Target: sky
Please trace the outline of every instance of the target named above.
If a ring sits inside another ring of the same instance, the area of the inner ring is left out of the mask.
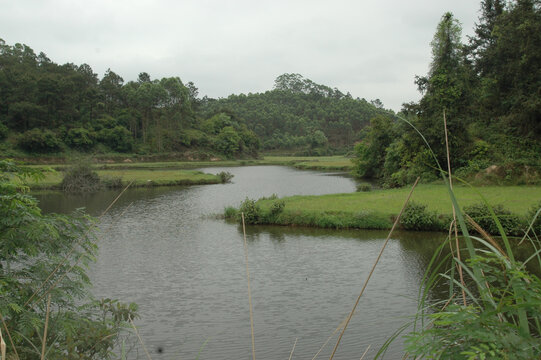
[[[9,46],[19,42],[30,46],[36,53],[43,52],[55,63],[89,64],[100,79],[109,68],[127,81],[136,80],[139,73],[146,72],[154,79],[177,76],[185,83],[192,81],[199,90],[199,96],[226,97],[231,94],[264,92],[273,88],[275,78],[284,73],[297,73],[315,82],[367,100],[381,99],[385,107],[398,111],[405,102],[416,101],[421,97],[414,83],[415,75],[426,75],[431,59],[430,44],[441,16],[449,10],[462,23],[464,40],[471,34],[479,16],[480,1],[466,0],[251,0],[0,0],[0,36]]]

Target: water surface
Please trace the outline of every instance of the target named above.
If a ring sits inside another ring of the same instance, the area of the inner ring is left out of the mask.
[[[209,168],[204,172],[228,171],[234,174],[233,183],[175,188],[130,189],[101,221],[99,260],[89,269],[95,297],[111,297],[139,304],[141,317],[136,323],[153,359],[195,359],[203,342],[208,341],[201,351],[200,359],[251,359],[251,341],[242,228],[209,215],[222,213],[225,206],[238,206],[243,199],[273,195],[321,194],[355,191],[355,181],[339,174],[328,174],[276,166]],[[297,338],[293,359],[311,359],[349,313],[386,236],[386,231],[347,231],[257,226],[248,228],[248,253],[254,312],[256,354],[258,359],[287,359]],[[402,234],[391,240],[349,326],[335,359],[359,359],[367,346],[376,349],[415,312],[418,283],[431,252],[441,235]],[[98,216],[119,191],[79,197],[50,194],[39,198],[44,209],[64,212],[83,205]],[[394,359],[402,355],[402,343],[399,339],[391,348],[385,358]],[[318,358],[328,358],[337,338],[336,333]],[[137,353],[132,351],[131,356],[136,359]],[[376,354],[372,349],[369,358]]]

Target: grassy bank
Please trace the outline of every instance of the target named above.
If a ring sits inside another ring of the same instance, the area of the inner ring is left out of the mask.
[[[238,160],[188,161],[157,161],[153,162],[135,161],[128,158],[119,159],[115,162],[109,160],[105,162],[95,161],[93,167],[102,179],[120,179],[124,185],[134,181],[133,186],[160,186],[183,185],[213,184],[222,182],[219,176],[200,172],[192,169],[208,167],[246,166],[265,165],[274,165],[291,166],[301,169],[314,169],[324,171],[345,171],[350,169],[351,164],[350,159],[342,156],[310,157],[267,156],[261,159]],[[58,189],[62,180],[63,170],[71,165],[62,163],[50,164],[46,166],[37,161],[28,166],[41,169],[48,168],[56,171],[46,173],[45,179],[37,183],[31,183],[32,189]]]
[[[132,182],[134,187],[147,186],[162,186],[185,185],[216,184],[222,182],[219,175],[207,174],[199,171],[193,170],[161,169],[163,170],[143,169],[108,169],[106,170],[98,170],[96,171],[99,176],[105,183],[114,182],[119,186],[124,186]],[[59,189],[63,176],[63,172],[59,171],[47,172],[44,179],[36,183],[30,183],[31,189]]]
[[[225,160],[219,159],[203,161],[199,160],[163,161],[142,161],[126,157],[113,160],[94,159],[94,166],[98,169],[104,170],[109,169],[190,169],[208,167],[243,166],[266,165],[274,165],[293,166],[302,169],[312,169],[325,171],[344,170],[350,170],[352,166],[350,159],[343,156],[306,157],[302,156],[298,157],[280,156],[265,156],[259,159],[253,159]],[[70,165],[63,162],[47,162],[48,166],[55,169],[60,170]],[[26,161],[34,167],[44,167],[43,162],[37,161]]]
[[[377,190],[369,192],[363,192],[314,196],[294,196],[281,199],[272,198],[268,199],[261,199],[255,204],[259,209],[260,213],[259,222],[269,224],[307,226],[330,228],[346,228],[389,229],[392,225],[391,221],[398,213],[409,191],[408,187],[399,189]],[[455,186],[455,194],[462,207],[474,205],[482,202],[478,192],[482,194],[491,205],[505,204],[505,208],[520,217],[525,217],[527,212],[541,200],[541,186],[514,186],[504,187],[490,186],[477,189],[461,186]],[[443,185],[425,185],[417,186],[413,195],[412,200],[417,203],[426,205],[427,211],[435,213],[439,217],[449,217],[453,211],[447,188]],[[236,209],[228,208],[226,212],[226,217],[235,216]]]

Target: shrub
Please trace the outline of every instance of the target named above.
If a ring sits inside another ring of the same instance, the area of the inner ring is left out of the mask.
[[[97,173],[91,169],[90,163],[81,162],[70,167],[66,170],[61,185],[62,190],[66,192],[92,192],[100,190],[103,186],[103,185]]]
[[[261,217],[261,208],[257,205],[256,201],[248,198],[246,198],[242,203],[239,209],[239,214],[244,213],[245,224],[256,224],[260,223]]]
[[[111,176],[103,176],[101,179],[101,183],[107,188],[120,188],[124,186],[124,184],[121,177]]]
[[[528,274],[521,263],[509,262],[504,256],[486,252],[481,256],[477,255],[466,262],[472,268],[483,270],[482,284],[486,284],[486,288],[482,288],[485,298],[491,298],[493,305],[484,303],[481,296],[465,305],[456,301],[443,310],[433,312],[427,311],[426,323],[432,324],[419,331],[410,333],[407,337],[406,349],[413,358],[448,359],[539,359],[541,352],[539,345],[539,327],[537,326],[541,313],[539,306],[541,299],[541,282],[538,277]],[[521,321],[530,321],[530,332],[525,332],[520,326]],[[520,288],[520,294],[514,291]]]
[[[99,140],[106,144],[112,149],[119,152],[130,152],[133,148],[133,139],[131,134],[129,130],[122,126],[115,126],[113,129],[105,128],[99,131],[98,136]]]
[[[283,200],[276,200],[271,204],[270,211],[271,216],[276,216],[283,212],[285,205],[285,201]]]
[[[47,292],[50,296],[51,310],[47,331],[47,359],[114,359],[112,351],[120,347],[121,333],[129,324],[129,320],[137,317],[135,304],[122,304],[114,300],[93,301],[85,304],[91,296],[88,290],[89,280],[86,270],[91,259],[96,256],[95,236],[91,230],[93,220],[79,211],[70,216],[58,214],[43,214],[39,208],[37,200],[28,194],[28,188],[20,184],[27,177],[41,178],[39,171],[21,168],[6,160],[0,160],[0,259],[1,269],[0,292],[0,313],[3,317],[3,329],[8,328],[11,334],[10,341],[6,341],[8,358],[16,358],[13,346],[21,359],[38,359],[42,342],[43,326],[46,316]],[[15,177],[22,181],[12,181]],[[38,294],[32,297],[35,290]]]
[[[436,230],[441,227],[437,217],[436,213],[430,212],[426,209],[426,205],[420,204],[414,202],[410,202],[405,208],[401,218],[400,222],[403,228],[407,230],[414,230],[423,231]]]
[[[61,146],[61,142],[57,137],[55,133],[47,129],[43,130],[43,129],[34,128],[21,134],[18,138],[17,142],[18,146],[28,151],[35,152],[43,153],[50,152],[54,152],[60,150]]]
[[[238,211],[236,208],[229,206],[224,209],[224,217],[227,219],[236,219],[238,215]]]
[[[223,171],[217,174],[220,178],[221,183],[230,183],[234,175],[228,172]]]
[[[493,235],[499,235],[500,232],[493,218],[489,208],[486,204],[482,203],[476,204],[464,207],[463,211],[467,214],[486,232]],[[513,235],[520,235],[523,225],[519,217],[513,214],[500,204],[491,207],[501,224],[506,234]],[[473,230],[473,226],[468,223],[468,229]]]
[[[372,190],[372,186],[368,183],[359,183],[358,185],[357,183],[356,190],[358,192],[368,192]]]
[[[220,132],[216,137],[214,141],[214,149],[223,154],[230,157],[237,153],[239,151],[241,138],[232,126],[228,126],[223,128]]]
[[[65,140],[66,144],[73,148],[81,149],[86,150],[92,147],[94,143],[94,134],[84,128],[73,128],[68,131],[66,135]]]

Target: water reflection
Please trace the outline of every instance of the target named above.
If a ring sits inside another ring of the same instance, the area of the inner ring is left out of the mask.
[[[163,349],[152,357],[156,359],[195,358],[201,345],[208,339],[200,357],[207,359],[235,359],[251,357],[251,346],[242,231],[238,225],[218,220],[208,215],[222,212],[225,206],[238,204],[247,197],[254,198],[273,195],[319,194],[355,191],[355,181],[341,176],[274,166],[203,169],[208,172],[230,171],[235,175],[233,183],[175,188],[130,189],[102,220],[99,258],[90,271],[94,295],[138,302],[142,317],[138,322],[141,335],[150,349]],[[247,228],[248,250],[254,308],[257,354],[260,359],[288,358],[293,342],[298,338],[294,356],[311,359],[349,312],[388,233],[379,231],[340,231],[329,229],[254,226]],[[415,312],[418,285],[432,250],[441,240],[442,234],[397,233],[393,236],[346,333],[335,359],[359,358],[368,345],[375,350]],[[67,212],[83,205],[93,214],[100,214],[119,192],[105,192],[89,196],[39,195],[44,211]],[[402,353],[402,344],[399,339],[389,350],[387,359],[398,358]],[[319,355],[328,357],[332,349],[331,345]]]

